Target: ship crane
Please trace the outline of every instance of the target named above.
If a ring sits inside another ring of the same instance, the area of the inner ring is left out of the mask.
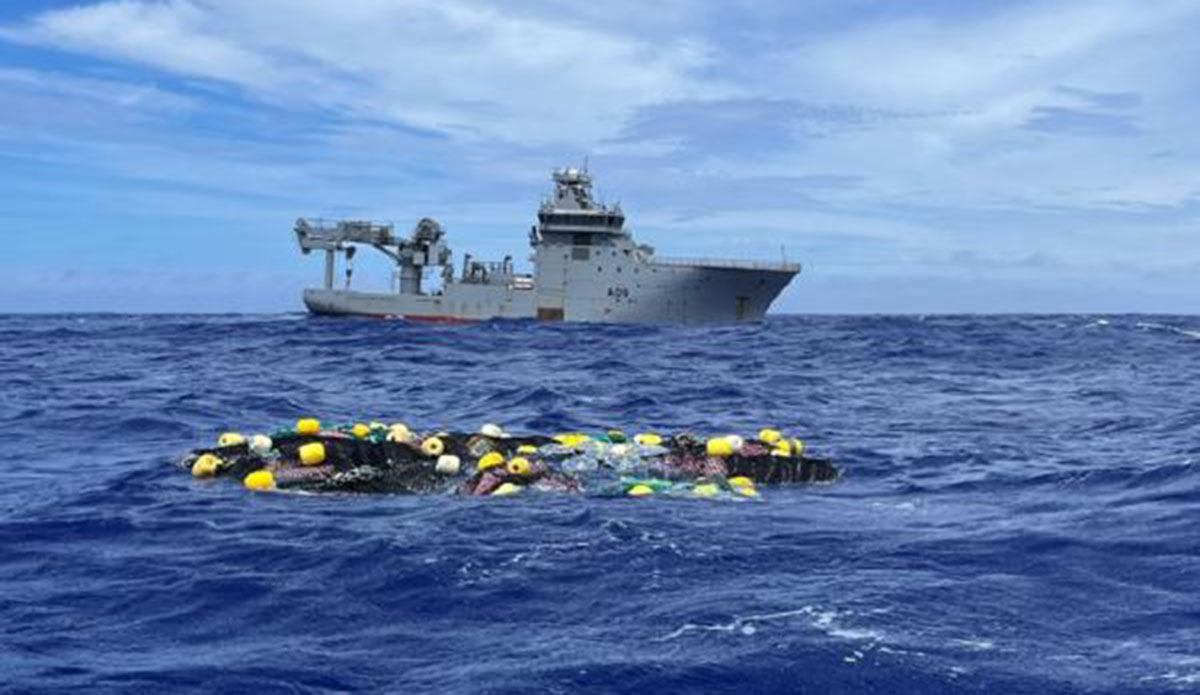
[[[419,220],[407,240],[396,236],[392,224],[379,224],[365,220],[345,220],[332,223],[324,220],[299,218],[294,228],[300,248],[306,254],[313,250],[325,250],[325,289],[333,289],[335,254],[339,252],[345,253],[348,260],[353,256],[356,244],[369,245],[389,257],[397,264],[400,284],[399,291],[405,293],[420,294],[424,266],[450,266],[451,253],[445,242],[445,232],[438,222],[430,217]]]

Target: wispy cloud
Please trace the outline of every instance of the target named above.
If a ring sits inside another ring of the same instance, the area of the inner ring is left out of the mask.
[[[1070,87],[1055,87],[1053,95],[1065,101],[1065,104],[1034,106],[1023,128],[1044,133],[1101,137],[1133,137],[1141,132],[1137,124],[1138,108],[1142,102],[1142,96],[1136,92],[1107,93]]]
[[[1065,86],[1059,86],[1054,89],[1056,93],[1078,100],[1093,108],[1119,111],[1123,111],[1138,108],[1144,101],[1139,93],[1131,91],[1110,93]]]
[[[1132,137],[1140,131],[1128,115],[1098,111],[1088,111],[1066,107],[1046,106],[1038,106],[1033,109],[1029,119],[1023,126],[1030,130],[1053,134],[1067,134],[1112,137]]]
[[[932,106],[956,107],[1025,92],[1053,89],[1064,74],[1088,72],[1094,62],[1122,41],[1143,41],[1148,33],[1174,29],[1182,18],[1196,18],[1200,8],[1185,0],[1168,0],[1150,5],[1132,0],[1068,1],[1053,3],[1011,3],[981,7],[979,12],[967,17],[947,17],[922,12],[916,5],[910,15],[870,21],[844,32],[831,34],[772,56],[782,83],[804,88],[828,100],[851,97],[883,107],[906,106],[924,110]]]
[[[649,42],[545,17],[528,16],[462,0],[410,0],[400,3],[369,0],[352,3],[264,0],[251,3],[210,0],[111,0],[44,12],[3,32],[9,39],[119,59],[187,76],[223,81],[275,102],[326,106],[356,115],[471,136],[537,142],[580,143],[618,130],[624,117],[636,106],[671,97],[681,98],[724,89],[694,76],[709,61],[702,41],[685,37]]]
[[[743,157],[769,151],[803,149],[805,139],[827,137],[830,132],[852,129],[899,116],[874,110],[844,105],[810,104],[788,99],[769,98],[711,99],[670,101],[640,108],[627,119],[618,142],[667,142],[681,154],[704,157],[733,155]]]

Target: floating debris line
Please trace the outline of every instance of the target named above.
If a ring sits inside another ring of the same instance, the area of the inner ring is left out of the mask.
[[[803,442],[774,429],[763,429],[752,438],[729,435],[701,438],[688,434],[662,435],[646,431],[630,437],[618,429],[599,434],[576,432],[553,435],[512,435],[496,424],[485,424],[477,433],[447,432],[416,433],[403,423],[348,423],[325,427],[318,419],[303,418],[292,427],[250,436],[235,432],[221,433],[215,447],[194,450],[180,462],[196,478],[231,478],[256,491],[289,491],[417,494],[440,493],[504,496],[535,490],[584,493],[603,496],[759,499],[758,485],[836,481],[840,473],[830,460],[808,456]]]

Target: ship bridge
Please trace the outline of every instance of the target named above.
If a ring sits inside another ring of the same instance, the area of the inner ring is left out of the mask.
[[[553,174],[555,190],[551,197],[543,201],[538,212],[538,225],[534,231],[534,244],[544,240],[547,235],[564,234],[589,234],[627,236],[624,226],[625,217],[619,205],[609,206],[595,202],[591,192],[592,179],[586,170],[568,168],[556,170]]]

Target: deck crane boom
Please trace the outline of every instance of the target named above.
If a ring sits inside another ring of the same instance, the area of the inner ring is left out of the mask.
[[[392,224],[378,224],[368,220],[344,220],[331,223],[324,220],[299,218],[294,228],[300,248],[306,254],[313,250],[325,250],[325,289],[332,289],[334,272],[334,254],[340,251],[352,255],[354,244],[369,245],[393,259],[397,264],[401,292],[420,294],[424,266],[449,266],[451,253],[445,242],[445,232],[438,222],[431,218],[421,218],[407,240],[394,235]]]

